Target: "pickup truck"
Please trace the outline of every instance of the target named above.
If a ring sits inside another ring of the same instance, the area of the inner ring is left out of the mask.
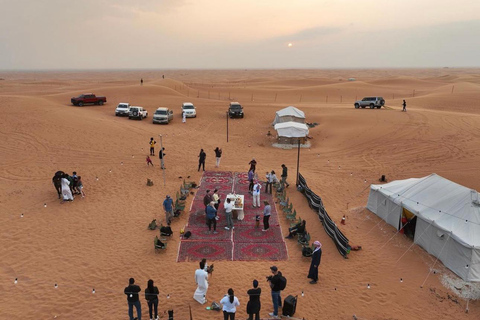
[[[71,98],[71,103],[76,106],[82,106],[86,104],[93,104],[102,105],[107,102],[106,97],[100,96],[96,96],[95,94],[89,93],[85,93],[87,94],[81,94],[80,96]]]
[[[138,106],[133,106],[131,107],[130,108],[129,115],[129,119],[137,119],[141,120],[147,117],[149,112],[142,107]]]

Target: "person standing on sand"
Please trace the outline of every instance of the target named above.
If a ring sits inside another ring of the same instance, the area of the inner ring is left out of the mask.
[[[273,313],[269,313],[269,316],[275,319],[279,319],[278,315],[278,311],[279,307],[282,307],[281,290],[282,292],[281,285],[283,284],[281,284],[283,276],[276,266],[271,266],[270,269],[272,273],[272,275],[267,277],[267,281],[270,282],[272,300],[274,309]]]
[[[79,194],[84,198],[86,194],[85,193],[83,190],[83,183],[81,177],[82,176],[78,176],[77,185],[77,189],[79,190]]]
[[[173,199],[168,195],[167,195],[163,203],[166,219],[166,224],[169,225],[171,224],[171,220],[173,216]]]
[[[65,201],[73,201],[74,199],[72,192],[70,188],[70,182],[67,178],[68,174],[64,174],[61,180],[61,187],[63,198],[62,204]]]
[[[130,320],[134,320],[136,319],[141,320],[141,304],[139,300],[139,294],[138,294],[141,290],[139,286],[134,284],[135,282],[134,278],[130,278],[129,281],[129,286],[128,286],[124,289],[124,293],[127,295],[128,307],[129,307],[128,312],[129,318]],[[137,312],[137,316],[135,319],[133,316],[133,307],[135,306]]]
[[[140,81],[141,85],[142,87],[143,85],[143,79],[142,77]]]
[[[186,113],[184,110],[182,113],[182,123],[186,123]]]
[[[281,182],[282,189],[288,187],[289,185],[287,181],[286,182],[288,175],[288,168],[284,165],[286,164],[282,164],[281,167],[282,167]]]
[[[150,155],[155,155],[155,151],[154,149],[156,142],[152,136],[149,143],[150,145]]]
[[[312,259],[309,271],[307,278],[313,279],[310,282],[310,284],[316,284],[318,280],[318,268],[320,264],[321,259],[322,251],[321,249],[322,245],[319,241],[315,241],[314,244],[315,248],[312,255]]]
[[[205,272],[205,262],[201,261],[199,264],[200,268],[195,271],[195,281],[197,285],[197,288],[194,294],[193,298],[201,304],[205,304],[207,301],[206,296],[208,288],[208,274],[206,270]]]
[[[249,163],[250,165],[250,169],[248,170],[252,170],[255,174],[256,166],[257,163],[254,157]]]
[[[259,315],[261,308],[260,296],[261,294],[261,288],[258,288],[258,282],[257,280],[253,280],[253,288],[248,290],[247,293],[249,296],[249,300],[247,304],[246,310],[248,315],[249,316],[247,320],[260,320],[260,316]],[[254,314],[255,315],[255,319],[253,319]]]
[[[158,304],[159,302],[158,297],[159,291],[157,287],[158,286],[154,286],[154,281],[150,279],[147,284],[147,288],[145,290],[145,298],[147,302],[149,308],[149,312],[150,320],[159,320],[158,313]],[[156,317],[153,317],[153,313],[154,315]]]
[[[161,164],[161,169],[166,169],[164,163],[164,157],[166,154],[164,152],[165,148],[163,146],[159,152],[159,157]]]
[[[220,305],[221,303],[223,307],[224,320],[235,320],[236,307],[240,305],[238,298],[234,296],[234,292],[232,288],[228,288],[228,294],[223,297],[220,301]]]
[[[205,166],[206,154],[202,148],[198,157],[199,157],[199,160],[198,171],[200,171],[200,169],[203,165],[203,171],[205,171]]]
[[[402,103],[403,108],[402,111],[404,112],[408,111],[406,109],[406,102],[407,101],[403,100],[403,105]]]
[[[268,201],[265,200],[264,203],[265,206],[263,212],[264,217],[263,218],[263,223],[264,227],[263,227],[262,231],[267,231],[269,228],[269,220],[271,213],[271,207]]]
[[[216,158],[216,167],[218,168],[220,164],[222,153],[222,149],[221,149],[218,147],[217,146],[215,150],[214,150]]]

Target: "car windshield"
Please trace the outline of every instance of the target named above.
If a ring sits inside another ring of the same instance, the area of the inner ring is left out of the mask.
[[[229,107],[231,108],[229,109],[236,110],[240,110],[243,108],[239,105],[233,105]]]
[[[137,108],[131,108],[130,111],[135,112],[139,111],[139,109]]]
[[[167,115],[167,111],[165,110],[157,110],[155,113],[155,114],[160,115]]]
[[[124,109],[128,108],[127,105],[118,105],[117,109],[118,108],[126,108]]]
[[[195,109],[194,106],[188,105],[184,106],[183,105],[183,109],[187,109],[190,110]]]

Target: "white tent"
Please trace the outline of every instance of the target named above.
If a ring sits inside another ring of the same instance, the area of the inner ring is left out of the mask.
[[[309,131],[307,124],[290,121],[291,122],[284,122],[275,124],[274,129],[276,130],[279,137],[294,138],[304,138],[308,135]]]
[[[414,242],[439,259],[447,267],[454,272],[465,281],[480,281],[480,205],[478,192],[457,184],[435,174],[424,177],[395,181],[381,185],[371,185],[367,208],[398,230],[401,228],[402,213],[411,214],[417,216]]]
[[[305,116],[304,112],[292,106],[290,106],[276,112],[275,120],[274,121],[272,125],[274,126],[279,123],[286,122],[295,121],[293,122],[304,123],[305,121]]]

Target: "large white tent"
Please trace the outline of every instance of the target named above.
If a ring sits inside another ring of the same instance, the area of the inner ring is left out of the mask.
[[[308,135],[309,131],[307,124],[295,122],[289,121],[291,122],[287,122],[277,123],[274,127],[275,131],[276,130],[279,137],[294,138],[304,138]]]
[[[439,259],[447,267],[454,272],[465,281],[480,281],[480,205],[478,192],[455,183],[435,174],[424,177],[395,181],[381,185],[371,185],[367,208],[398,230],[402,227],[401,222],[402,214],[412,214],[416,216],[416,224],[414,242]]]
[[[292,106],[290,106],[276,112],[276,115],[273,123],[271,124],[274,126],[279,123],[286,122],[292,122],[304,123],[305,121],[305,116],[304,112]]]

